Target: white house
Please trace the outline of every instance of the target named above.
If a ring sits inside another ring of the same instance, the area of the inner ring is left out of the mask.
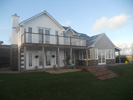
[[[115,63],[115,52],[116,48],[114,45],[104,33],[95,36],[89,37],[88,35],[80,33],[77,32],[70,27],[67,27],[63,26],[54,19],[47,11],[44,11],[20,23],[19,22],[19,16],[15,15],[12,15],[12,45],[18,45],[18,66],[19,70],[29,70],[38,69],[53,68],[53,66],[60,67],[66,66],[65,65],[66,57],[70,56],[70,63],[72,66],[77,65],[93,65],[104,64]]]

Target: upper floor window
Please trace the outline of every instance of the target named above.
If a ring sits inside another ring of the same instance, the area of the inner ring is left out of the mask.
[[[32,28],[30,26],[28,29],[28,42],[31,43],[32,41]]]
[[[50,43],[50,29],[45,29],[45,41],[46,43]]]
[[[57,45],[58,41],[57,39],[59,38],[57,38],[58,34],[58,31],[55,31],[55,42]]]
[[[39,29],[38,32],[39,30],[39,43],[42,43],[42,41],[43,29]]]
[[[58,35],[58,31],[55,31],[55,35]]]

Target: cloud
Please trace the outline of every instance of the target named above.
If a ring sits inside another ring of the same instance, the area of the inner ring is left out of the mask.
[[[124,27],[128,24],[128,18],[130,17],[124,14],[120,14],[119,16],[115,16],[111,18],[103,17],[102,18],[97,20],[95,24],[93,25],[92,30],[93,31],[99,31],[106,32],[116,30],[118,30]]]
[[[133,44],[133,40],[129,42],[117,41],[113,41],[113,42],[117,47],[121,48],[121,54],[124,55],[131,55],[132,54]]]
[[[67,26],[71,24],[71,21],[67,20],[66,22],[62,23],[61,24],[65,26]]]

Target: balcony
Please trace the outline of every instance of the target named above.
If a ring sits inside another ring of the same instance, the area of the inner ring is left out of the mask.
[[[40,33],[42,34],[37,33],[33,33],[25,32],[25,33],[21,35],[21,43],[24,44],[22,43],[27,44],[39,44],[52,45],[67,46],[84,46],[85,48],[86,44],[86,39],[79,38],[75,37],[70,37],[64,36],[54,35],[44,34]]]

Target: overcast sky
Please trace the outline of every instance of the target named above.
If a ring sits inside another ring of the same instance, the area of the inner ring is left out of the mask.
[[[114,44],[120,48],[122,48],[122,52],[125,54],[131,54],[131,43],[133,43],[133,0],[0,0],[0,40],[5,42],[3,43],[6,44],[10,44],[11,30],[11,15],[15,14],[15,13],[20,16],[19,22],[20,20],[20,22],[41,12],[45,10],[51,14],[59,23],[66,26],[70,26],[77,31],[81,33],[85,33],[90,36],[101,33],[105,32],[106,34]]]

